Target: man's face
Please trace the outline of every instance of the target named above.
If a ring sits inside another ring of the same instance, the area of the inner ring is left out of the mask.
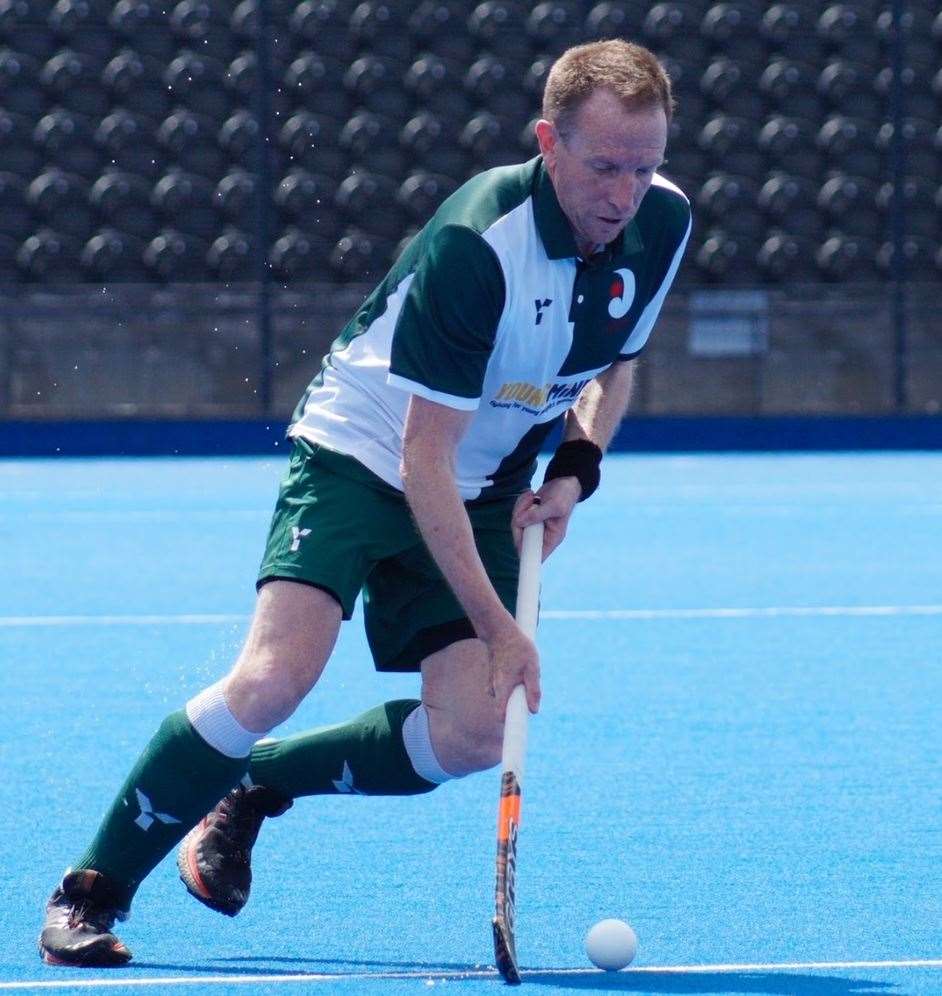
[[[666,115],[661,106],[628,111],[610,91],[603,89],[595,92],[580,106],[565,137],[561,135],[553,123],[543,120],[537,122],[536,131],[542,154],[559,202],[573,229],[580,252],[586,255],[615,238],[636,213],[657,169],[663,161],[668,131]]]

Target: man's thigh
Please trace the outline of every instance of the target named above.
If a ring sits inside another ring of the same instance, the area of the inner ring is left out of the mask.
[[[423,660],[459,641],[473,639],[475,632],[463,609],[421,540],[407,550],[378,562],[370,572],[363,587],[367,635],[377,669],[381,671],[419,671]],[[513,613],[515,604],[519,559],[513,540],[510,524],[515,499],[510,497],[467,507],[478,552],[489,577],[504,605]]]
[[[352,459],[299,439],[296,443],[280,489],[256,586],[275,580],[293,581],[319,588],[333,596],[342,608],[343,619],[350,619],[357,597],[373,564],[420,542],[404,497]]]

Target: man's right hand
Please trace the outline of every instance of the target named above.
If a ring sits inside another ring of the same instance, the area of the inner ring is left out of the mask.
[[[541,696],[539,655],[535,644],[524,633],[508,613],[506,623],[492,634],[482,638],[488,650],[490,665],[491,696],[495,696],[501,717],[505,713],[508,700],[513,689],[520,684],[524,685],[528,707],[531,713],[538,712]]]

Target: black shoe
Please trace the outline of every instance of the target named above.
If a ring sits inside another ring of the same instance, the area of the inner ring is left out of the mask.
[[[45,921],[39,940],[39,952],[45,963],[52,965],[100,967],[110,967],[124,965],[132,958],[131,951],[110,931],[117,919],[126,919],[128,913],[121,909],[112,886],[104,876],[92,869],[66,873],[60,886],[55,889],[47,904]]]
[[[251,884],[251,849],[255,843],[264,818],[279,816],[292,806],[293,802],[262,786],[245,787],[240,784],[226,796],[183,840],[178,851],[177,861],[180,877],[190,894],[210,908],[228,916],[236,916],[248,901]]]

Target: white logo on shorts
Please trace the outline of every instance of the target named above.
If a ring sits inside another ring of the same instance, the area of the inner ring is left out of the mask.
[[[295,526],[291,526],[293,541],[290,550],[295,553],[300,549],[301,539],[307,537],[311,532],[310,528],[300,529]]]

